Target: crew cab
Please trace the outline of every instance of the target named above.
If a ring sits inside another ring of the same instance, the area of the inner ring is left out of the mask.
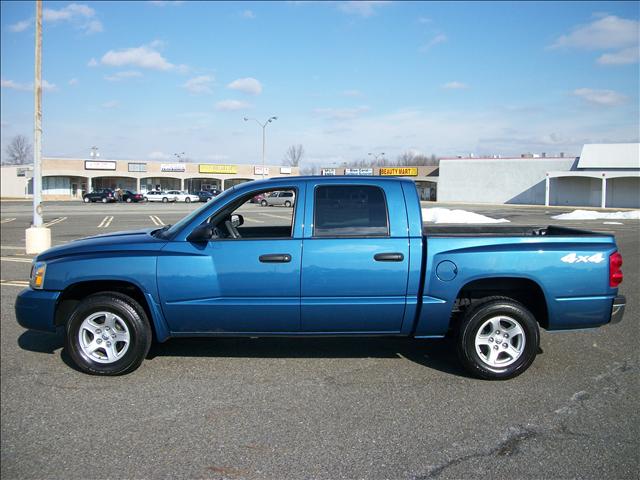
[[[29,287],[18,295],[15,306],[17,321],[25,328],[49,331],[65,328],[68,355],[85,373],[115,375],[135,370],[145,358],[152,341],[163,342],[171,337],[350,336],[398,336],[418,338],[454,337],[461,364],[473,374],[484,379],[506,379],[524,372],[534,360],[539,348],[539,328],[555,331],[591,328],[621,321],[626,301],[617,291],[622,280],[621,261],[613,235],[556,227],[423,226],[420,203],[414,182],[405,179],[337,177],[296,177],[248,182],[231,188],[169,227],[92,236],[52,248],[34,258]],[[294,207],[272,214],[248,205],[252,197],[277,191],[295,191]]]

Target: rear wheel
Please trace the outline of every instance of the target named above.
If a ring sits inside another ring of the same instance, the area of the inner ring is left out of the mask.
[[[106,199],[108,198],[104,197],[101,199],[102,203],[105,203],[106,204],[108,200]]]
[[[136,369],[145,358],[151,345],[152,335],[150,325],[143,308],[130,297],[114,292],[104,292],[89,296],[80,303],[70,316],[66,326],[66,347],[74,363],[84,372],[99,375],[120,375]]]
[[[291,207],[291,202],[289,201],[285,201],[284,206],[287,207]]]
[[[539,346],[539,329],[535,318],[529,310],[518,302],[506,297],[489,297],[468,309],[464,316],[458,333],[457,344],[458,355],[465,368],[474,375],[483,379],[496,380],[512,378],[522,373],[534,362]]]
[[[132,202],[132,198],[131,197],[127,197],[126,199],[126,203],[130,203]]]
[[[162,200],[163,203],[167,203],[168,202],[168,198],[167,197],[163,197]]]
[[[191,203],[191,199],[190,197],[186,197],[185,202],[186,203]]]

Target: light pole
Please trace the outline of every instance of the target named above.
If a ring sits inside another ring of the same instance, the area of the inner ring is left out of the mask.
[[[278,120],[276,116],[272,116],[263,123],[254,118],[248,117],[244,117],[244,121],[254,120],[256,123],[262,127],[262,177],[264,180],[265,174],[265,143],[266,127],[270,122],[271,124],[274,120]]]
[[[185,156],[185,152],[181,152],[179,153],[174,153],[174,155],[177,159],[179,163],[182,163],[184,161],[183,158],[184,154]]]
[[[370,152],[369,151],[368,156],[373,156],[376,163],[380,160],[379,159],[384,157],[385,156],[385,152],[377,153]]]
[[[100,154],[97,146],[92,146],[91,149],[90,153],[90,157],[93,159],[96,159],[100,157]]]

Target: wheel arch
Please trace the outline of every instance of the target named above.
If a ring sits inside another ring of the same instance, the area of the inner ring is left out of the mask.
[[[475,279],[465,284],[458,292],[455,303],[458,310],[464,310],[479,300],[483,298],[496,296],[501,297],[508,297],[524,305],[533,314],[540,326],[546,329],[549,325],[549,312],[546,297],[543,289],[537,282],[529,278],[519,277],[491,277],[489,278]]]
[[[150,322],[154,340],[164,340],[166,336],[165,329],[157,324],[161,320],[155,315],[143,290],[140,286],[128,281],[118,280],[93,280],[89,281],[84,281],[72,284],[64,289],[59,298],[56,307],[54,320],[55,326],[63,326],[66,322],[72,312],[83,299],[92,294],[101,293],[115,292],[129,297],[136,301],[144,310]]]

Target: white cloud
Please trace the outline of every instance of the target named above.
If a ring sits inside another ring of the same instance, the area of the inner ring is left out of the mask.
[[[354,119],[364,113],[368,112],[371,109],[367,106],[360,106],[353,108],[315,108],[314,113],[323,117],[330,120],[349,120]]]
[[[80,81],[76,78],[73,78],[68,81],[68,85],[73,86],[77,85],[79,82]]]
[[[202,75],[190,79],[182,85],[183,87],[193,94],[209,94],[213,93],[212,87],[214,80],[215,80],[213,76],[206,75]]]
[[[442,34],[437,34],[436,36],[432,38],[432,39],[422,46],[420,47],[420,51],[423,52],[427,52],[433,47],[439,44],[446,42],[448,39],[446,35]]]
[[[447,89],[468,89],[469,87],[468,85],[462,82],[456,81],[452,81],[442,85],[442,88]]]
[[[427,17],[421,16],[422,17],[418,17],[417,21],[421,24],[428,24],[432,23],[432,19]]]
[[[339,3],[338,6],[339,10],[345,13],[355,15],[366,18],[375,14],[377,7],[386,5],[392,3],[388,1],[374,1],[357,0],[353,1],[344,1]]]
[[[255,13],[251,10],[247,9],[248,10],[244,10],[241,14],[242,17],[246,19],[255,19],[256,17]]]
[[[573,95],[583,99],[587,102],[595,105],[604,106],[614,106],[622,104],[626,102],[627,98],[626,96],[612,90],[608,90],[604,89],[600,90],[587,88],[580,88],[573,91]]]
[[[152,160],[169,160],[172,156],[167,153],[165,153],[161,151],[153,151],[148,154],[147,157]]]
[[[79,17],[90,18],[95,15],[95,10],[86,5],[72,3],[58,10],[47,8],[43,9],[43,20],[48,22],[65,21],[71,20]]]
[[[588,25],[581,25],[573,29],[571,33],[560,36],[552,45],[551,48],[574,48],[592,50],[616,49],[631,46],[637,44],[639,40],[640,28],[640,22],[636,20],[626,19],[611,15],[599,18]]]
[[[27,29],[32,25],[33,21],[33,19],[28,19],[26,20],[20,21],[14,24],[13,24],[8,27],[11,32],[21,32]]]
[[[216,103],[215,108],[220,111],[236,111],[243,110],[253,107],[246,102],[235,100],[224,100]]]
[[[33,83],[24,84],[10,80],[0,79],[0,87],[20,91],[33,91]],[[57,91],[57,86],[51,83],[46,80],[42,80],[41,85],[43,91]]]
[[[121,104],[118,101],[114,100],[103,103],[101,106],[106,109],[112,109],[117,107]]]
[[[156,50],[150,46],[144,45],[139,47],[127,48],[119,50],[111,50],[104,54],[100,61],[102,65],[112,66],[116,67],[131,66],[142,68],[164,71],[183,69],[187,67],[175,65],[169,62]],[[93,66],[91,60],[88,65]]]
[[[620,51],[612,53],[606,53],[602,55],[597,59],[597,63],[603,65],[623,65],[637,63],[640,59],[640,46],[635,46],[620,50]]]
[[[130,78],[135,78],[142,77],[142,73],[138,71],[132,70],[130,71],[123,71],[117,72],[112,75],[104,76],[105,80],[113,82],[124,80]]]
[[[87,64],[87,66],[92,67],[97,67],[99,64],[96,60],[95,58],[91,58]]]
[[[362,97],[363,95],[364,94],[360,91],[355,89],[352,89],[348,90],[344,90],[342,93],[343,96],[348,97]]]
[[[99,33],[104,31],[103,24],[98,20],[92,20],[86,24],[82,27],[84,31],[88,34]]]
[[[227,85],[227,88],[240,91],[244,93],[255,95],[259,95],[262,91],[262,86],[260,82],[256,79],[251,77],[237,79]]]

